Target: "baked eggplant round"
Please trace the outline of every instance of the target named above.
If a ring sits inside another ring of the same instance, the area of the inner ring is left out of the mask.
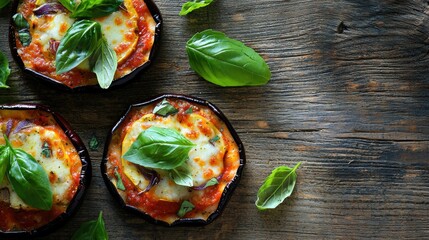
[[[245,153],[243,145],[233,127],[221,111],[208,101],[192,97],[172,94],[164,94],[148,100],[142,103],[131,105],[124,115],[110,132],[106,140],[103,158],[101,165],[102,176],[110,192],[122,207],[138,214],[151,223],[169,226],[184,225],[205,225],[210,223],[221,214],[238,183],[245,163]]]
[[[149,67],[154,58],[159,45],[162,25],[162,17],[160,11],[152,0],[133,0],[115,1],[109,2],[114,6],[86,6],[82,3],[76,6],[64,6],[57,0],[14,0],[12,7],[13,13],[10,20],[9,41],[12,55],[20,68],[28,75],[50,83],[62,89],[71,90],[90,90],[112,88],[123,84],[135,78],[137,74]],[[107,11],[112,8],[117,10],[112,13]],[[112,68],[115,60],[118,68]]]
[[[45,235],[57,229],[77,211],[89,186],[91,178],[91,164],[88,152],[82,141],[67,122],[62,117],[45,106],[33,104],[0,105],[0,149],[1,154],[8,145],[18,153],[9,159],[10,163],[0,179],[0,209],[2,221],[0,221],[0,238],[26,238]],[[25,181],[14,176],[20,167],[13,166],[20,158],[21,169],[33,169],[25,174]],[[0,161],[0,170],[6,167],[3,154]],[[34,181],[42,182],[44,173],[46,186],[34,184]],[[51,202],[49,208],[40,207],[40,202],[44,203]],[[41,192],[46,194],[46,187],[50,189],[51,195],[37,195]],[[34,160],[22,156],[23,151],[32,156]],[[39,203],[35,203],[33,199],[37,199]]]

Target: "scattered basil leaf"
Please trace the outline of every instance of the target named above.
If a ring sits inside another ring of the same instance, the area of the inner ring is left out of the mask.
[[[166,99],[163,99],[162,102],[159,103],[154,107],[153,112],[155,114],[165,117],[169,115],[173,115],[177,113],[179,111],[171,105]]]
[[[99,145],[99,142],[96,136],[94,134],[90,139],[89,143],[89,147],[91,151],[96,151]]]
[[[116,168],[114,173],[117,179],[117,183],[116,185],[119,190],[125,191],[126,189],[123,183],[122,178],[118,171],[117,170]]]
[[[236,40],[227,37],[224,33],[209,29],[196,34],[186,43],[186,50],[191,68],[206,80],[223,87],[240,86],[249,86],[262,85],[267,83],[271,76],[270,69],[262,57],[251,48]]]
[[[188,154],[191,149],[195,145],[176,130],[167,128],[162,128],[153,126],[140,133],[136,140],[122,157],[128,161],[144,167],[152,168],[167,169],[165,170],[173,169],[183,164],[188,158]]]
[[[213,144],[221,138],[217,135],[213,137],[214,138],[209,139],[209,143]]]
[[[71,240],[108,240],[108,236],[106,230],[104,221],[102,216],[102,212],[100,212],[97,220],[94,220],[88,221],[82,224],[81,225],[77,231],[73,234]]]
[[[49,144],[46,142],[44,142],[42,146],[42,150],[41,154],[46,158],[50,158],[51,156],[51,150]]]
[[[259,210],[263,210],[276,208],[276,207],[292,194],[296,181],[297,174],[296,173],[297,168],[302,164],[300,162],[293,167],[295,168],[290,168],[286,166],[280,166],[273,170],[271,174],[267,177],[262,185],[259,189],[256,200],[255,204]]]
[[[192,203],[186,200],[184,201],[183,201],[179,210],[177,214],[180,218],[184,217],[186,214],[187,213],[193,210],[195,207]]]
[[[24,18],[23,14],[19,13],[17,13],[12,17],[15,25],[18,29],[23,29],[27,28],[28,29],[30,27],[28,21]]]
[[[186,15],[191,12],[197,9],[205,7],[212,3],[215,0],[192,0],[194,1],[189,1],[183,4],[180,12],[179,15],[182,16]]]
[[[185,114],[192,114],[193,113],[193,109],[194,108],[190,107],[185,111]]]
[[[9,155],[10,167],[7,174],[8,179],[11,184],[13,189],[23,202],[32,207],[43,210],[50,210],[52,206],[53,196],[48,176],[43,168],[31,155],[20,149],[16,149],[11,146],[8,139],[5,135],[6,147],[9,151]]]
[[[90,59],[90,63],[92,71],[96,74],[98,82],[101,88],[106,89],[110,86],[114,78],[115,73],[117,68],[117,57],[116,53],[108,44],[105,38],[103,36],[100,40],[97,48],[91,56]]]
[[[65,8],[71,12],[74,12],[75,7],[76,9],[76,4],[75,0],[58,0]]]
[[[216,179],[218,178],[211,178],[204,186],[204,188],[208,188],[207,187],[216,185],[220,182]]]
[[[190,187],[194,186],[193,185],[193,180],[192,175],[186,163],[178,167],[173,169],[169,170],[169,175],[172,180],[178,185]]]
[[[81,63],[90,56],[95,51],[102,36],[101,29],[101,25],[97,22],[90,20],[79,20],[72,25],[68,30],[63,38],[60,42],[56,55],[55,67],[58,74],[66,72],[72,69]]]
[[[9,168],[10,162],[9,157],[10,159],[10,154],[9,149],[5,146],[0,146],[0,184],[2,183]]]
[[[109,15],[110,14],[117,11],[119,6],[123,3],[123,0],[82,0],[72,13],[70,17],[77,18],[96,18]]]
[[[32,40],[31,35],[28,29],[22,29],[18,31],[18,34],[21,44],[25,47],[29,46]]]
[[[0,3],[0,9],[4,8],[5,6],[9,4],[10,0],[1,0]]]
[[[7,58],[4,53],[0,51],[0,88],[8,88],[10,87],[6,85],[7,80],[10,74],[10,72],[9,63]]]

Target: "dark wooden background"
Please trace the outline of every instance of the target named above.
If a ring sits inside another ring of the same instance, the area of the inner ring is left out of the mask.
[[[218,0],[210,6],[186,17],[177,16],[184,0],[156,0],[165,21],[159,54],[150,69],[132,82],[115,90],[95,93],[70,93],[59,91],[44,83],[24,76],[12,59],[9,51],[7,37],[9,9],[0,11],[0,48],[9,56],[12,72],[9,81],[10,89],[0,90],[0,103],[13,102],[43,103],[64,116],[87,144],[94,134],[101,143],[97,150],[90,152],[94,173],[91,187],[82,207],[76,217],[45,239],[68,239],[83,221],[95,219],[100,211],[104,212],[107,230],[111,239],[322,239],[326,238],[355,239],[376,238],[399,239],[424,239],[429,235],[429,1],[390,0],[380,1],[341,0],[333,1],[244,0],[238,1]],[[207,99],[218,106],[230,120],[242,139],[247,153],[247,162],[241,182],[221,217],[206,227],[181,227],[169,228],[152,225],[118,207],[104,185],[99,169],[106,134],[130,104],[161,93],[180,93]],[[267,85],[258,87],[222,88],[201,79],[190,69],[185,52],[185,43],[194,33],[208,28],[222,31],[252,47],[266,59],[272,71],[272,79]],[[265,177],[276,167],[282,165],[291,166],[302,161],[294,194],[275,210],[259,212],[254,205],[257,191]]]

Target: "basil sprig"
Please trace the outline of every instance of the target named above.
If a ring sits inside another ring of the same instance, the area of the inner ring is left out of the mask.
[[[205,7],[212,3],[215,0],[192,0],[194,1],[189,1],[183,4],[180,12],[179,15],[182,16],[186,15],[191,12],[197,9]]]
[[[267,83],[271,76],[270,69],[262,57],[251,48],[236,40],[229,38],[223,33],[209,29],[196,34],[186,43],[186,50],[191,68],[206,80],[223,87],[240,86],[249,86],[262,85]]]
[[[88,221],[82,224],[79,228],[72,236],[71,240],[108,240],[108,237],[104,221],[102,216],[102,212],[100,212],[97,220],[94,220]]]
[[[0,147],[0,183],[6,175],[14,190],[24,203],[34,208],[45,210],[49,210],[52,208],[53,196],[50,183],[47,174],[43,168],[31,155],[20,149],[12,147],[6,135],[4,138],[7,145]]]
[[[118,10],[118,8],[123,2],[123,0],[82,0],[79,5],[78,4],[72,12],[71,17],[76,18],[96,18],[109,15],[110,14]]]
[[[302,164],[300,162],[293,167],[295,168],[290,168],[286,166],[280,166],[273,170],[271,174],[267,177],[257,193],[257,199],[255,203],[256,207],[260,210],[272,209],[277,207],[281,203],[288,197],[292,194],[296,181],[297,176],[296,172],[297,168]]]
[[[4,53],[0,51],[0,88],[9,88],[8,84],[7,86],[6,83],[8,78],[10,74],[10,72],[9,63],[7,58]]]
[[[169,170],[179,167],[188,159],[188,153],[195,145],[176,130],[153,126],[140,133],[136,140],[122,157],[128,161],[144,167]]]

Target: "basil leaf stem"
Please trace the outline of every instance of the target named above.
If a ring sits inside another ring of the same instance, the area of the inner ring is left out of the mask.
[[[154,107],[153,112],[155,114],[165,117],[169,115],[173,115],[177,113],[179,111],[171,105],[166,99],[163,99],[162,102],[159,103]]]
[[[128,161],[144,167],[170,170],[180,166],[189,158],[188,153],[195,145],[176,130],[153,126],[140,133],[135,141],[122,157]]]
[[[276,208],[276,207],[292,194],[296,181],[297,176],[296,172],[297,168],[302,164],[300,162],[293,167],[295,168],[290,168],[286,166],[280,166],[273,170],[271,174],[267,177],[257,193],[257,199],[255,204],[259,210],[263,210]]]
[[[267,83],[271,76],[270,69],[262,57],[251,48],[246,46],[241,42],[227,37],[224,33],[209,29],[196,34],[186,43],[186,50],[191,68],[206,80],[223,87],[242,86],[249,86],[262,85]]]
[[[7,58],[4,53],[0,51],[0,88],[9,88],[8,84],[7,86],[6,83],[8,78],[10,74],[10,72],[9,63]]]
[[[197,9],[205,7],[212,3],[215,0],[192,0],[194,1],[189,1],[183,4],[181,10],[179,14],[181,16],[187,15],[188,13],[192,12]]]
[[[73,234],[71,240],[94,240],[92,239],[99,240],[108,240],[108,236],[106,230],[104,221],[102,216],[102,212],[100,212],[97,220],[94,220],[88,221],[82,224],[81,225],[77,231]]]
[[[179,210],[177,214],[180,218],[184,217],[186,214],[187,213],[193,210],[195,207],[192,203],[186,200],[184,201],[183,201]]]

